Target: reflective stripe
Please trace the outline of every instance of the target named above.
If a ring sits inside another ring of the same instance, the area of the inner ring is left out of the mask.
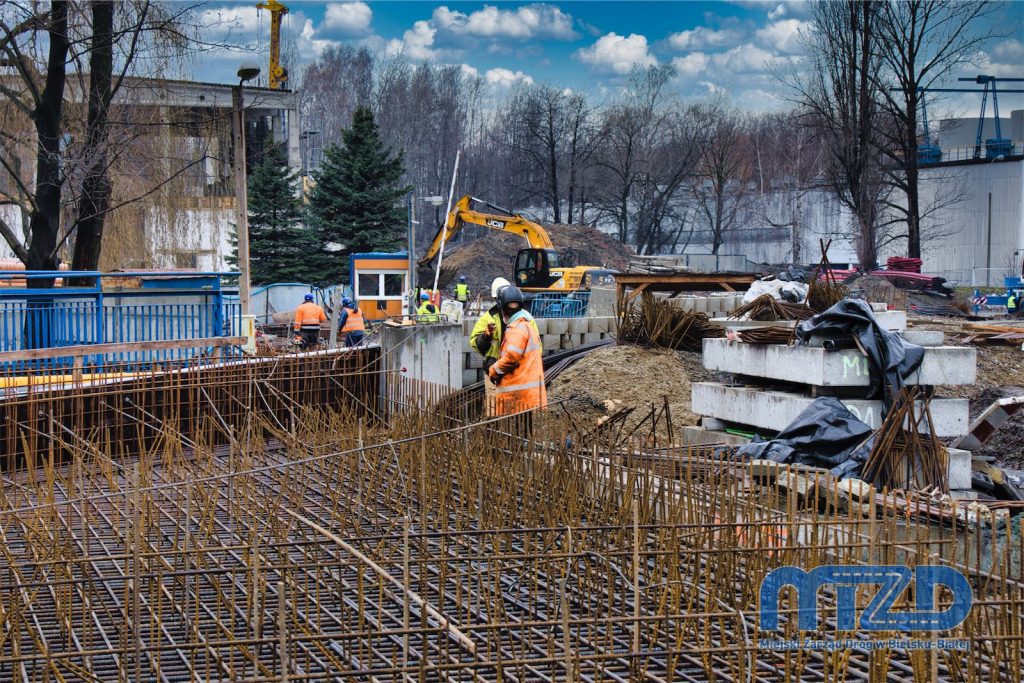
[[[527,352],[537,350],[541,348],[541,344],[539,342],[537,343],[531,343],[527,346],[526,351]]]
[[[497,388],[496,393],[504,393],[523,390],[537,387],[542,385],[544,381],[535,381],[533,382],[523,384],[506,386],[500,385]]]
[[[505,348],[509,351],[519,353],[521,354],[525,352],[524,349],[521,348],[517,346],[510,344]],[[526,350],[529,350],[529,346],[528,349]]]

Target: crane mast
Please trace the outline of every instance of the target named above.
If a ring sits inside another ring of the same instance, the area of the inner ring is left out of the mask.
[[[288,78],[287,69],[282,66],[280,61],[281,45],[281,27],[282,17],[289,12],[288,8],[277,0],[267,0],[256,5],[258,9],[267,9],[271,16],[270,37],[269,79],[268,84],[271,89],[281,89]]]

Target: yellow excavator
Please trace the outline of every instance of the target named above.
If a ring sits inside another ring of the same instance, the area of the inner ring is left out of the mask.
[[[446,244],[468,223],[524,236],[531,248],[520,249],[515,260],[513,282],[525,293],[543,293],[568,294],[589,288],[593,276],[606,275],[613,271],[597,266],[572,265],[565,256],[555,250],[550,238],[544,228],[520,215],[466,194],[459,200],[448,215],[445,225],[441,226],[424,255],[418,262],[421,269],[427,269],[439,253],[444,233],[447,227]],[[498,213],[486,213],[470,208],[473,203],[481,204]],[[449,280],[452,274],[442,272],[442,279]]]

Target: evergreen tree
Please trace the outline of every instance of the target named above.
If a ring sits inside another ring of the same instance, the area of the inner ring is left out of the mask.
[[[303,223],[303,208],[299,195],[297,172],[290,168],[280,147],[272,146],[267,150],[262,161],[253,171],[248,180],[248,200],[250,279],[253,284],[294,281],[307,282],[315,276],[316,247],[314,235]],[[237,252],[237,237],[232,243]]]
[[[354,111],[351,127],[342,132],[342,145],[327,147],[323,164],[316,178],[317,183],[310,197],[310,210],[320,244],[320,266],[318,274],[321,282],[348,282],[348,254],[372,251],[390,251],[401,247],[405,232],[405,213],[403,197],[411,188],[398,185],[404,173],[402,153],[393,154],[391,149],[383,144],[371,111],[363,106]],[[341,250],[327,251],[326,245],[339,245]]]

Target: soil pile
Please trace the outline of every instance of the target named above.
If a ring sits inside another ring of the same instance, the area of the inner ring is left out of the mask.
[[[664,402],[664,395],[668,398],[674,428],[697,424],[699,417],[691,411],[691,381],[713,381],[717,374],[703,369],[700,353],[654,350],[626,344],[601,348],[586,355],[559,375],[548,388],[549,401],[566,400],[566,408],[579,426],[593,427],[600,417],[609,414],[608,400],[616,400],[613,410],[635,407],[626,424],[630,426],[635,425],[649,416],[652,404],[659,412]],[[664,424],[660,423],[659,431],[664,433]]]
[[[451,267],[455,276],[465,276],[472,292],[488,292],[493,279],[500,276],[512,280],[515,257],[518,251],[529,246],[524,238],[508,233],[490,231],[480,238],[471,242],[457,244],[444,258],[445,272]],[[573,264],[595,266],[624,270],[628,264],[632,251],[628,246],[595,228],[583,225],[560,225],[544,225],[556,249],[563,255],[563,263],[567,254],[574,258]]]

